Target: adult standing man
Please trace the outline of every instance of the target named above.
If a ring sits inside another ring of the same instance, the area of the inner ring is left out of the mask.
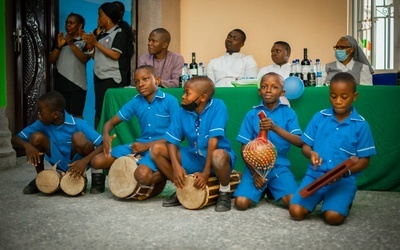
[[[239,77],[257,77],[258,69],[257,63],[251,55],[245,55],[239,52],[244,45],[246,39],[246,35],[241,29],[235,29],[230,32],[225,40],[226,53],[222,56],[211,60],[207,68],[207,76],[214,82],[216,87],[232,87],[232,81]]]
[[[168,49],[171,39],[171,35],[166,29],[162,28],[157,28],[152,31],[149,35],[148,42],[148,52],[140,57],[138,62],[138,66],[147,65],[151,65],[156,68],[158,75],[161,80],[160,87],[170,88],[173,87],[179,87],[179,77],[181,73],[184,62],[184,58],[180,55],[176,53],[169,51]]]

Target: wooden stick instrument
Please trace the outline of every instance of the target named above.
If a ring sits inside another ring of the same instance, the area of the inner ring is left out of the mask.
[[[304,198],[305,198],[311,195],[322,187],[332,182],[332,181],[341,177],[348,171],[348,169],[358,162],[358,160],[359,160],[357,156],[352,156],[346,160],[335,167],[311,183],[300,191],[300,196]]]

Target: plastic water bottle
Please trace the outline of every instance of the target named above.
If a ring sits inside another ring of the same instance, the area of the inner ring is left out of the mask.
[[[313,66],[315,66],[316,76],[316,87],[324,86],[323,85],[322,78],[322,66],[320,60],[321,59],[316,59],[315,65]]]
[[[296,74],[296,69],[297,65],[296,64],[296,60],[292,60],[291,68],[291,72],[290,72],[289,76],[295,76]]]
[[[186,81],[189,80],[189,76],[188,72],[189,73],[188,65],[187,63],[183,63],[185,64],[183,65],[181,75],[179,77],[179,87],[183,87]]]
[[[203,63],[201,62],[199,63],[198,72],[199,77],[200,76],[204,76],[205,74],[205,67]]]

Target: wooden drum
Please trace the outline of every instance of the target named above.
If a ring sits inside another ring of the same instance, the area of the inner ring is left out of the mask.
[[[62,176],[60,172],[58,172],[54,169],[45,169],[38,174],[36,178],[36,185],[39,190],[40,191],[45,194],[51,194],[55,192],[59,189],[60,185],[60,181]]]
[[[75,196],[80,194],[84,195],[87,185],[87,180],[86,176],[80,176],[76,179],[74,179],[68,174],[70,173],[66,173],[61,179],[60,186],[63,191],[67,194],[71,196]]]
[[[192,174],[185,177],[185,185],[183,189],[177,189],[176,194],[178,199],[183,206],[188,209],[200,209],[208,205],[216,203],[218,198],[219,190],[219,186],[220,184],[216,176],[209,177],[207,183],[206,188],[202,190],[198,189],[193,186],[194,182],[193,174]],[[231,195],[233,193],[240,182],[240,175],[237,171],[233,171],[230,176]]]
[[[119,198],[126,199],[144,200],[151,197],[155,196],[161,193],[166,185],[166,181],[160,182],[153,185],[148,186],[139,184],[134,177],[134,173],[137,167],[137,159],[132,155],[121,157],[115,160],[109,170],[108,177],[108,181],[110,190],[112,194]]]

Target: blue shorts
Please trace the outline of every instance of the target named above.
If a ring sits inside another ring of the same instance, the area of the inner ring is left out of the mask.
[[[192,174],[198,172],[202,172],[204,169],[206,158],[197,154],[196,154],[189,152],[187,147],[179,147],[181,158],[181,164],[184,169],[185,169],[187,175],[188,174]],[[232,152],[234,151],[224,151],[229,154],[230,158],[230,168],[232,171],[236,161],[236,155]],[[215,172],[211,168],[211,173],[215,174]]]
[[[268,173],[267,178],[267,185],[259,189],[254,185],[254,181],[250,170],[246,166],[240,182],[233,195],[235,197],[245,197],[257,204],[260,200],[263,192],[267,186],[270,190],[276,201],[279,201],[283,197],[295,193],[298,187],[297,183],[294,176],[287,167],[274,168]]]
[[[115,158],[119,158],[123,156],[126,156],[133,153],[132,152],[131,144],[126,144],[124,145],[120,145],[112,148],[111,155]],[[158,170],[157,166],[155,164],[151,158],[150,156],[150,152],[148,149],[148,151],[140,153],[141,157],[141,158],[137,163],[137,165],[144,165],[150,168],[153,172],[157,172]]]
[[[301,185],[294,195],[290,203],[300,205],[307,209],[308,211],[312,212],[319,203],[323,201],[321,212],[330,211],[334,211],[346,217],[348,214],[349,207],[353,201],[357,190],[356,183],[356,177],[352,176],[345,178],[343,178],[333,184],[329,184],[323,187],[310,196],[306,198],[302,198],[299,193],[302,189],[315,180],[316,178],[306,174],[302,181]]]
[[[45,155],[45,160],[51,164],[52,166],[57,163],[57,168],[55,168],[64,172],[67,172],[69,168],[69,164],[75,161],[84,158],[79,154],[75,154],[72,158],[72,160],[70,155],[66,156],[63,154],[52,140],[50,140],[50,149],[51,157],[46,154]],[[89,164],[88,167],[90,166]]]

